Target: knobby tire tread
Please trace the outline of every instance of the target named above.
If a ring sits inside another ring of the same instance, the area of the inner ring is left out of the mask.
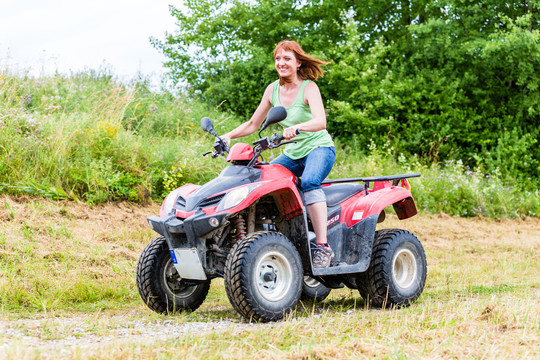
[[[254,239],[276,233],[271,231],[260,231],[248,235],[247,237],[239,241],[234,245],[226,262],[225,267],[224,282],[227,295],[234,309],[243,317],[249,321],[258,321],[263,322],[280,320],[283,316],[283,313],[278,314],[267,310],[260,306],[254,298],[247,295],[250,291],[249,286],[249,279],[247,274],[241,270],[249,267],[247,263],[247,256],[255,245]]]
[[[406,230],[398,229],[384,229],[376,232],[373,249],[371,263],[369,269],[364,273],[360,274],[359,279],[360,284],[359,289],[360,294],[364,298],[368,297],[371,305],[379,307],[384,307],[388,305],[408,306],[415,301],[417,296],[409,299],[404,299],[398,300],[390,293],[390,289],[386,279],[391,279],[392,274],[389,274],[385,268],[385,264],[392,260],[387,258],[389,252],[393,242],[399,237],[408,234],[415,236]],[[420,290],[422,292],[423,284]]]
[[[167,245],[163,237],[158,237],[148,244],[141,254],[139,263],[137,267],[137,283],[140,296],[149,308],[158,313],[166,313],[167,309],[166,305],[160,302],[154,292],[155,292],[152,275],[158,269],[155,269],[156,265],[156,259],[163,247]]]
[[[209,291],[210,283],[202,283],[198,286],[204,286],[200,292],[196,291],[195,298],[192,298],[190,303],[182,306],[173,302],[171,302],[158,283],[161,279],[156,280],[154,275],[159,276],[159,257],[164,251],[168,252],[169,248],[165,238],[160,236],[148,244],[141,254],[137,267],[136,275],[136,280],[139,294],[147,306],[156,313],[165,314],[188,310],[194,311],[203,303]]]
[[[403,231],[398,229],[384,229],[387,231],[383,231],[377,235],[375,241],[377,245],[374,246],[372,264],[369,271],[369,276],[371,280],[369,283],[369,292],[371,296],[370,300],[374,306],[382,307],[387,302],[388,290],[388,286],[384,284],[384,279],[389,277],[384,268],[384,261],[393,237],[397,234]]]
[[[231,256],[227,258],[225,269],[225,274],[224,279],[226,292],[234,309],[242,316],[247,319],[259,320],[255,315],[252,304],[249,303],[245,294],[248,290],[246,285],[241,285],[246,283],[244,274],[240,270],[243,266],[245,262],[245,255],[253,243],[252,240],[256,237],[265,232],[256,232],[237,242],[231,250]]]

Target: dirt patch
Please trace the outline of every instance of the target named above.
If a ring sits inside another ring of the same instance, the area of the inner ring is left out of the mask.
[[[0,333],[2,337],[0,347],[5,355],[11,348],[12,352],[22,348],[31,348],[40,353],[40,358],[54,358],[60,353],[69,354],[75,349],[89,349],[97,346],[102,347],[127,340],[141,344],[146,344],[162,340],[174,339],[189,333],[195,334],[207,332],[234,331],[240,331],[252,329],[256,324],[241,323],[230,320],[224,320],[208,322],[192,322],[180,323],[174,320],[165,320],[151,321],[131,313],[124,315],[87,315],[68,317],[47,317],[40,319],[24,319],[13,321],[0,321]]]

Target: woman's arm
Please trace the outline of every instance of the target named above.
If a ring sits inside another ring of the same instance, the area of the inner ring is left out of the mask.
[[[242,124],[235,129],[226,134],[222,136],[227,142],[229,145],[231,139],[235,139],[250,135],[257,131],[259,129],[272,105],[271,103],[272,91],[273,84],[270,84],[266,89],[264,93],[260,103],[250,120]]]
[[[297,128],[301,131],[314,132],[326,129],[326,116],[319,88],[314,82],[310,82],[306,87],[304,94],[304,101],[309,105],[313,118],[310,120],[303,123],[286,128],[283,133],[284,137],[289,140],[295,137]]]

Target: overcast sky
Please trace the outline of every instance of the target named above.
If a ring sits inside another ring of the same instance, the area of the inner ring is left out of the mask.
[[[178,7],[182,0],[0,0],[0,68],[16,71],[26,70],[33,75],[50,74],[56,71],[67,74],[73,71],[83,71],[87,69],[97,69],[105,63],[119,77],[134,78],[138,72],[148,75],[159,75],[165,71],[161,64],[166,60],[149,42],[150,37],[163,39],[166,31],[175,32],[174,18],[170,14],[168,4],[174,4]]]

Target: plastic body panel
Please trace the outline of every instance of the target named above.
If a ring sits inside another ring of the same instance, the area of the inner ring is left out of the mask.
[[[234,161],[248,161],[252,159],[253,155],[253,148],[249,144],[241,143],[235,143],[237,144],[233,145],[227,157],[227,161],[229,162]]]
[[[416,215],[416,207],[407,183],[403,178],[396,181],[393,177],[383,178],[364,178],[373,184],[371,190],[367,181],[364,185],[354,184],[342,184],[354,179],[339,180],[340,185],[333,185],[331,180],[323,184],[332,200],[328,212],[328,240],[336,255],[334,266],[322,269],[312,268],[310,245],[307,240],[309,222],[306,209],[302,201],[302,196],[297,186],[297,178],[288,170],[281,165],[265,164],[258,164],[253,167],[241,165],[232,165],[225,168],[218,177],[202,186],[188,184],[181,187],[175,208],[176,212],[160,218],[151,216],[148,220],[153,229],[166,237],[171,249],[190,249],[189,255],[196,251],[201,261],[201,265],[206,269],[206,239],[216,228],[211,226],[209,221],[211,217],[217,218],[220,227],[227,222],[230,217],[246,209],[264,197],[272,197],[277,208],[285,221],[280,230],[288,236],[300,252],[305,272],[314,276],[325,276],[365,272],[370,262],[375,231],[379,214],[388,206],[393,205],[399,218],[404,219]],[[248,186],[249,192],[238,204],[230,208],[217,211],[224,196],[233,190]],[[400,180],[403,186],[396,186]],[[191,263],[196,263],[194,255]]]

